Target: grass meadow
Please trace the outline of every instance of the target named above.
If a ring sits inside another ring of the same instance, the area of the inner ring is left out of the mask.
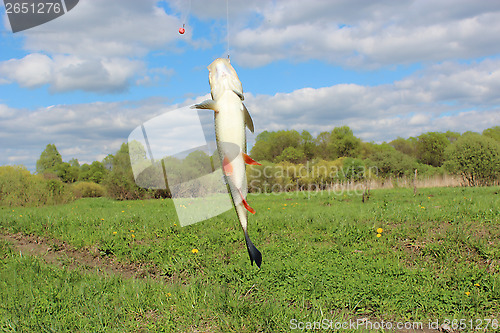
[[[116,263],[146,267],[153,273],[150,277],[133,277],[72,265],[72,257],[61,257],[57,264],[46,262],[44,254],[32,256],[17,252],[9,241],[0,241],[0,332],[267,332],[316,331],[320,328],[333,331],[337,323],[423,322],[425,329],[430,321],[459,323],[465,331],[497,331],[500,308],[500,187],[456,188],[420,188],[414,197],[412,189],[372,189],[369,200],[363,204],[360,197],[351,193],[301,192],[274,194],[249,194],[248,201],[257,213],[249,218],[249,234],[263,256],[262,268],[251,267],[240,226],[233,210],[206,221],[185,227],[179,226],[172,200],[114,201],[105,198],[83,199],[64,205],[35,208],[4,207],[0,209],[0,233],[41,236],[55,253],[62,242],[70,247]],[[353,331],[389,331],[375,325],[346,329]]]

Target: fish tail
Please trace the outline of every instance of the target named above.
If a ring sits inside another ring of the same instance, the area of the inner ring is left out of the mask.
[[[260,269],[261,266],[262,258],[262,256],[260,252],[254,245],[251,241],[247,231],[245,229],[244,234],[245,232],[245,238],[248,251],[250,258],[252,266],[254,261]]]

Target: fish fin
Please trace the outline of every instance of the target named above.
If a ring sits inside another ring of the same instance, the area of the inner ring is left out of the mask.
[[[242,202],[245,207],[250,213],[255,214],[256,212],[253,208],[249,206],[249,205],[245,199],[242,199]]]
[[[226,176],[228,176],[232,174],[233,170],[232,166],[227,156],[225,156],[223,162],[223,169]]]
[[[252,266],[254,261],[259,268],[261,267],[262,260],[262,256],[260,252],[254,245],[251,241],[247,231],[244,231],[245,235],[245,239],[247,247]]]
[[[253,121],[245,105],[242,103],[244,115],[245,123],[249,130],[253,133],[254,133],[254,126]]]
[[[261,165],[261,164],[252,159],[252,158],[245,153],[242,153],[243,157],[245,163],[251,165]]]
[[[216,102],[213,100],[206,100],[198,104],[191,106],[192,109],[208,109],[216,111]]]
[[[250,207],[248,203],[245,198],[244,198],[242,193],[240,189],[238,189],[239,193],[241,197],[242,202],[244,206],[250,213],[254,214],[257,212],[251,207]]]
[[[233,92],[237,95],[238,95],[238,96],[243,102],[244,98],[243,93],[234,89],[233,88]]]

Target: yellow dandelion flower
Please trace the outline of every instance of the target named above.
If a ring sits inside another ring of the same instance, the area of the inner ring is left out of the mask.
[[[113,231],[113,234],[117,234],[117,232],[115,231]]]
[[[431,199],[431,197],[428,197],[428,199]]]
[[[24,215],[19,215],[21,217]]]
[[[195,248],[190,251],[193,253],[198,253],[199,252],[198,249]]]
[[[104,221],[104,218],[101,218],[101,221]]]
[[[376,230],[378,234],[381,234],[383,231],[383,229],[381,228],[379,228]]]
[[[177,226],[177,224],[175,223],[172,225]]]
[[[287,206],[287,204],[284,204],[284,206]]]
[[[124,213],[126,211],[123,210],[120,212]]]
[[[475,283],[474,286],[478,287],[481,286],[477,283]]]
[[[470,295],[470,292],[469,293],[468,291],[464,293],[468,296]]]
[[[380,238],[382,236],[379,232],[376,236],[376,237]]]
[[[270,210],[270,208],[266,208],[269,210]]]
[[[133,238],[135,238],[135,235],[133,234],[130,236]]]
[[[170,297],[171,295],[171,293],[167,293],[167,296]]]
[[[134,233],[134,230],[130,230],[131,233]]]

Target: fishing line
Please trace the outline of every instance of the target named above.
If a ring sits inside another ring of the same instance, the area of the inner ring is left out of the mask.
[[[188,7],[187,11],[185,11],[183,16],[182,19],[183,26],[184,26],[190,13],[191,9],[191,0],[188,0]]]
[[[228,4],[229,0],[226,0],[226,32],[227,52],[227,56],[228,60],[230,58],[229,49],[229,6]]]
[[[188,0],[188,10],[183,14],[181,19],[182,23],[183,23],[181,28],[179,28],[179,32],[180,34],[184,34],[185,32],[185,27],[187,20],[188,17],[190,13],[191,7],[191,0]]]

